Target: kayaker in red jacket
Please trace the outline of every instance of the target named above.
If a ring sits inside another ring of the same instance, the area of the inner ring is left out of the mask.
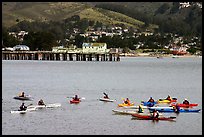
[[[155,108],[152,115],[152,118],[158,118],[159,117],[159,113]]]
[[[189,105],[189,101],[185,98],[183,102],[183,104]]]
[[[167,100],[171,101],[172,99],[169,94],[166,99]]]

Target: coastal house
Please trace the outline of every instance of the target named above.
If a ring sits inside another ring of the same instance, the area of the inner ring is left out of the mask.
[[[107,49],[107,44],[105,43],[83,43],[82,46],[82,52],[85,53],[106,53],[110,51]]]

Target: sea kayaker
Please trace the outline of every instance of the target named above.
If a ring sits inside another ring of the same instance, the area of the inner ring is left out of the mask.
[[[25,111],[27,109],[27,105],[26,107],[24,103],[21,103],[23,104],[19,107],[20,109],[20,111]]]
[[[38,101],[38,105],[45,105],[44,101],[41,99]]]
[[[183,102],[183,104],[189,105],[189,101],[185,98]]]
[[[171,101],[172,99],[169,94],[166,99],[167,100]]]
[[[108,94],[107,94],[104,92],[103,91],[104,97],[104,98],[109,99]]]
[[[150,99],[149,98],[148,102],[154,103],[154,100],[151,96]]]
[[[123,102],[126,104],[130,105],[130,101],[129,98],[125,98],[127,99]]]
[[[140,105],[139,104],[138,113],[143,113],[144,111],[142,106]]]
[[[152,118],[158,118],[159,117],[159,113],[155,108],[152,115]]]
[[[179,113],[180,109],[180,106],[178,104],[177,102],[175,106],[173,106],[174,111],[177,113]]]
[[[78,101],[79,101],[78,95],[75,95],[74,99],[73,97],[73,100]]]
[[[19,95],[19,97],[25,97],[25,93],[23,92],[22,91]]]

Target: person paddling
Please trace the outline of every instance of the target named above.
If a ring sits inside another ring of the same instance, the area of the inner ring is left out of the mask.
[[[25,97],[25,93],[23,92],[22,91],[19,95],[19,97]]]
[[[174,106],[173,107],[173,108],[176,113],[179,113],[180,111],[180,105],[179,107],[178,103]]]
[[[138,112],[139,113],[143,113],[144,111],[141,105],[139,105]]]
[[[125,98],[127,99],[123,102],[126,104],[130,105],[131,104],[129,98]]]
[[[108,94],[107,94],[104,92],[103,91],[104,97],[105,99],[109,99]]]
[[[74,99],[72,100],[79,101],[80,98],[78,98],[78,95],[74,95],[76,96],[73,98]]]
[[[45,105],[44,101],[41,99],[38,101],[38,105]]]
[[[159,117],[159,113],[155,108],[152,115],[152,118],[158,118]]]
[[[166,99],[167,100],[171,101],[172,99],[169,94]]]
[[[189,101],[185,98],[183,102],[183,104],[189,105]]]
[[[21,103],[23,104],[19,107],[20,109],[20,111],[25,111],[27,109],[27,105],[26,107],[24,103]]]
[[[154,103],[154,100],[151,96],[150,99],[149,98],[148,102]]]

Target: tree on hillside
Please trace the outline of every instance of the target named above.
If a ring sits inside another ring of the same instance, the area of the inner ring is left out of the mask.
[[[24,44],[25,44],[29,46],[30,48],[30,50],[46,50],[51,51],[52,49],[52,47],[57,46],[57,44],[56,40],[52,34],[48,32],[30,32],[29,34],[24,37],[23,45]]]

